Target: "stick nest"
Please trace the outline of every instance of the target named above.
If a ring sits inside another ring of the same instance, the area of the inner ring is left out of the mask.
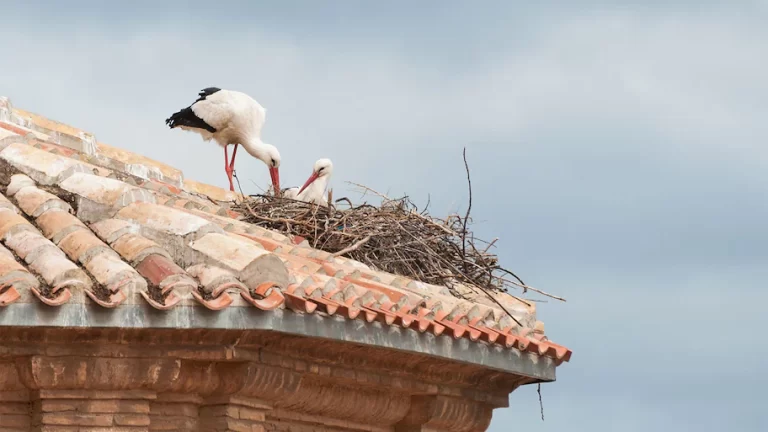
[[[377,205],[365,203],[355,206],[347,197],[333,201],[329,192],[329,205],[325,207],[270,195],[253,195],[237,206],[247,222],[283,233],[306,238],[312,247],[340,256],[344,255],[378,270],[408,277],[423,282],[447,287],[456,295],[462,297],[456,289],[457,283],[485,291],[506,291],[511,287],[537,290],[527,286],[510,271],[500,266],[498,257],[490,251],[496,241],[488,242],[477,239],[467,228],[467,216],[452,215],[445,219],[436,218],[418,210],[408,197],[392,199],[369,188],[351,183],[379,196],[382,201]],[[339,208],[343,201],[345,209]]]

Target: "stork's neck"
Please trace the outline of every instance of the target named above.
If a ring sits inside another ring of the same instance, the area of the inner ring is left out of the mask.
[[[272,167],[275,159],[279,159],[279,154],[276,148],[269,144],[265,143],[259,138],[249,138],[241,140],[241,144],[250,155],[260,160],[268,166]]]
[[[242,140],[242,145],[247,152],[254,157],[259,159],[263,159],[265,152],[265,143],[258,137],[253,138],[249,137]]]

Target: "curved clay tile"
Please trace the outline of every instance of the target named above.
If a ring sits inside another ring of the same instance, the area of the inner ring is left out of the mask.
[[[241,296],[249,303],[262,310],[274,310],[281,306],[285,300],[281,292],[277,283],[269,281],[260,284],[253,290],[253,294],[250,292],[241,292]]]
[[[54,288],[48,291],[49,295],[43,295],[44,290],[40,287],[30,287],[31,291],[46,304],[55,305],[64,303],[71,297],[70,288],[79,290],[91,288],[90,278],[75,264],[68,260],[64,253],[45,237],[29,222],[14,211],[7,208],[0,208],[0,236],[6,247],[27,264],[29,270],[41,276],[48,286]]]
[[[118,254],[86,227],[81,224],[75,216],[69,213],[71,209],[68,204],[54,195],[40,189],[36,185],[28,176],[18,174],[13,176],[8,189],[13,192],[19,207],[32,217],[37,217],[36,221],[50,237],[56,240],[56,245],[73,261],[82,265],[103,289],[87,287],[85,293],[97,303],[105,307],[115,307],[127,298],[126,292],[137,292],[146,291],[146,281],[129,265],[122,261]],[[66,235],[60,231],[67,229]]]
[[[286,307],[296,312],[311,313],[318,309],[318,303],[310,300],[311,295],[308,295],[305,287],[295,283],[290,285],[283,291],[283,295],[285,298]],[[331,315],[335,312],[335,308],[333,311],[322,310],[330,315]],[[314,286],[315,291],[322,289],[318,286]]]
[[[147,291],[141,291],[141,295],[152,307],[162,310],[170,309],[197,290],[198,284],[196,280],[188,274],[172,260],[170,253],[153,241],[137,233],[138,229],[129,222],[115,219],[105,219],[92,225],[93,230],[104,240],[109,240],[110,246],[125,260],[130,263],[140,275],[146,279],[149,284]]]
[[[21,293],[28,291],[32,289],[39,290],[40,285],[38,280],[27,269],[17,262],[12,253],[0,244],[0,306],[5,306],[16,301],[21,297]]]
[[[192,294],[196,300],[209,309],[214,310],[219,310],[229,306],[234,300],[232,295],[247,291],[249,289],[230,272],[221,268],[204,264],[199,264],[187,268],[186,271],[192,276],[196,277],[201,283],[203,294],[193,291]]]

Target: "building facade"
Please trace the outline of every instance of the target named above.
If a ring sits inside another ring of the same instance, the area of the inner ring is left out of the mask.
[[[484,431],[495,408],[508,406],[508,395],[520,385],[554,381],[556,367],[570,358],[571,351],[548,340],[531,304],[505,293],[496,293],[494,301],[468,289],[457,294],[445,288],[374,270],[358,262],[311,248],[306,241],[248,224],[230,206],[240,198],[229,191],[187,180],[178,169],[96,140],[92,134],[13,107],[7,97],[0,102],[0,431]],[[520,326],[496,304],[512,312]]]

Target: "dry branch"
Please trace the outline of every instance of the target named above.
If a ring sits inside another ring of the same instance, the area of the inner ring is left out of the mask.
[[[269,229],[306,238],[315,247],[337,256],[345,255],[378,270],[405,276],[423,282],[447,287],[459,296],[458,284],[483,291],[495,302],[492,292],[518,288],[529,289],[554,298],[561,299],[547,294],[512,279],[517,279],[512,272],[500,266],[497,255],[488,252],[490,247],[476,248],[475,243],[490,244],[473,236],[465,227],[467,217],[452,215],[444,220],[420,213],[407,197],[393,199],[365,186],[352,183],[356,186],[381,198],[381,203],[374,205],[366,203],[355,205],[349,198],[341,197],[330,204],[348,203],[350,208],[339,209],[337,205],[319,206],[272,195],[252,195],[239,205],[239,210],[246,215],[246,221]]]
[[[346,248],[340,251],[331,254],[335,257],[343,255],[356,250],[366,243],[371,239],[371,235],[367,236],[361,240]]]

